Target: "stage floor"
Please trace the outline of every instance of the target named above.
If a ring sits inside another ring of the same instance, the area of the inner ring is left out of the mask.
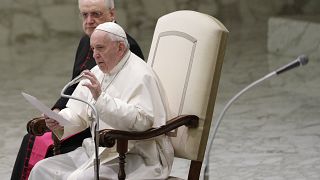
[[[319,59],[310,59],[310,63],[306,66],[273,78],[248,92],[235,102],[226,114],[219,129],[210,154],[210,179],[227,180],[269,179],[276,180],[320,180],[320,105],[319,86],[320,82],[319,75]],[[9,179],[11,172],[22,138],[26,132],[25,126],[28,120],[40,114],[21,97],[21,90],[37,97],[50,107],[59,96],[60,91],[65,83],[69,81],[73,64],[74,54],[78,40],[73,38],[63,38],[59,39],[50,39],[45,42],[30,41],[9,47],[0,49],[2,55],[0,68],[1,72],[0,109],[0,130],[1,134],[0,145],[0,173],[1,179]],[[214,119],[218,116],[224,106],[230,98],[247,85],[279,67],[289,62],[295,58],[268,54],[267,49],[267,26],[263,24],[254,27],[234,24],[227,27],[230,32],[214,114]],[[178,158],[175,162],[172,174],[185,177],[188,163]]]

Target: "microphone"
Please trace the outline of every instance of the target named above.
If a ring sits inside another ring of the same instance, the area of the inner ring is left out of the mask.
[[[81,73],[76,77],[69,82],[68,85],[70,86],[78,83],[82,80],[85,79],[84,74],[83,72]]]
[[[308,58],[306,55],[301,55],[296,58],[298,59],[296,59],[290,63],[280,68],[275,71],[277,75],[281,74],[287,71],[297,67],[302,66],[307,64],[309,59]]]
[[[206,152],[205,158],[205,162],[204,179],[207,180],[209,179],[209,165],[210,153],[215,136],[217,132],[217,130],[221,122],[224,115],[233,102],[238,99],[241,95],[251,88],[257,85],[267,79],[273,76],[278,75],[285,72],[297,67],[308,64],[308,57],[305,55],[300,55],[295,60],[288,64],[274,71],[255,81],[247,86],[230,99],[224,107],[217,120],[213,130],[210,134],[208,142],[208,149]],[[211,140],[210,138],[211,135]]]

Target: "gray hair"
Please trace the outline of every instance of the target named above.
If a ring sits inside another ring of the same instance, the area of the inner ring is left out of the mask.
[[[114,4],[114,0],[104,0],[107,8],[114,9],[115,8]]]
[[[107,9],[114,9],[115,8],[114,4],[114,0],[104,0],[105,4]],[[78,0],[78,4],[80,4],[80,1],[83,1],[81,0]]]

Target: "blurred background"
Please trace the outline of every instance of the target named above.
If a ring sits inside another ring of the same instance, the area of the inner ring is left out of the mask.
[[[229,180],[246,179],[270,179],[274,180],[295,179],[320,180],[320,104],[319,91],[320,81],[319,77],[320,37],[320,1],[315,0],[162,0],[115,0],[117,12],[116,17],[117,21],[140,45],[147,59],[154,29],[158,17],[174,11],[188,9],[212,15],[221,21],[230,32],[226,52],[214,114],[215,119],[229,99],[248,84],[294,59],[301,54],[309,55],[310,63],[306,66],[289,72],[264,83],[244,95],[232,106],[226,115],[217,134],[210,156],[210,179]],[[63,86],[70,80],[76,49],[82,33],[77,0],[2,0],[0,7],[0,112],[0,176],[4,179],[9,179],[11,172],[22,138],[26,132],[26,122],[40,114],[21,97],[21,90],[37,97],[48,106],[52,106],[58,97]],[[173,174],[185,178],[188,163],[176,158]]]

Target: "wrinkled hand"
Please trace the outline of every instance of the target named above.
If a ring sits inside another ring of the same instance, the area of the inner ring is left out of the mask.
[[[83,78],[84,77],[90,80],[91,83],[84,83],[83,86],[87,87],[90,91],[94,99],[97,100],[101,93],[102,93],[101,86],[100,82],[98,80],[94,74],[88,70],[84,70],[83,72],[84,74]]]
[[[45,118],[46,126],[52,131],[57,129],[61,129],[64,127],[60,125],[59,122],[46,116],[47,115],[43,115]]]

